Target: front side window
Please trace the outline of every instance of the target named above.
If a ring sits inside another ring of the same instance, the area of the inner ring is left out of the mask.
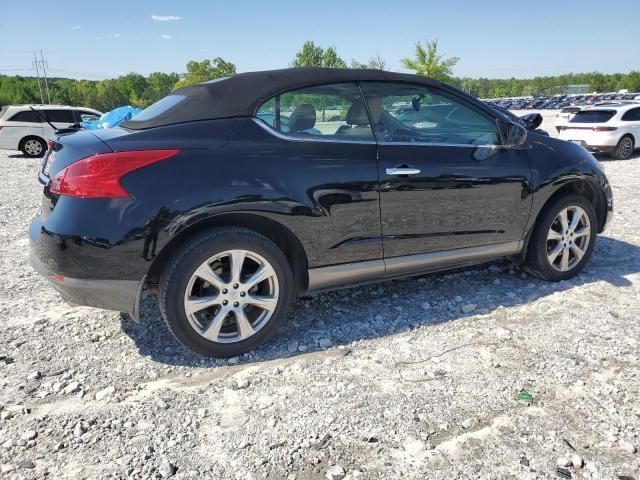
[[[263,103],[258,109],[256,117],[278,131],[288,136],[305,139],[316,139],[320,138],[333,140],[356,141],[373,141],[373,135],[365,105],[358,88],[352,84],[337,84],[312,87],[281,94]]]
[[[410,142],[464,145],[475,145],[500,144],[499,137],[495,120],[474,106],[438,90],[427,87],[407,84],[372,83],[362,83],[361,87],[367,100],[377,136],[379,141],[406,143]]]

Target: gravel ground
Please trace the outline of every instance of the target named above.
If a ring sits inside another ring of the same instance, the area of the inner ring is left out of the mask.
[[[163,326],[153,297],[144,298],[142,322],[136,323],[113,312],[69,307],[28,265],[27,227],[40,202],[41,189],[35,177],[39,162],[7,151],[0,155],[4,182],[0,203],[0,478],[70,478],[356,479],[566,478],[638,480],[640,469],[640,272],[640,154],[630,161],[603,161],[614,189],[616,216],[604,236],[599,237],[593,260],[584,273],[572,281],[550,284],[530,277],[508,263],[496,263],[482,267],[343,290],[296,302],[287,329],[276,342],[242,358],[216,361],[199,358],[178,345]]]

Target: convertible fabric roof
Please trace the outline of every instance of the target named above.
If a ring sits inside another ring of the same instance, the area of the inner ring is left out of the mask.
[[[415,75],[365,69],[297,68],[242,73],[226,78],[191,86],[181,87],[170,94],[186,96],[183,100],[154,117],[140,121],[133,119],[123,123],[123,127],[133,129],[143,129],[198,120],[253,116],[258,108],[263,102],[280,93],[321,84],[372,81],[389,81],[437,86],[442,85],[439,81]]]

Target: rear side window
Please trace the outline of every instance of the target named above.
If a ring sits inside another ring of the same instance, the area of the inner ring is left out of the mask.
[[[285,93],[277,96],[262,104],[256,113],[256,117],[278,131],[289,136],[309,139],[318,138],[352,141],[374,140],[365,104],[359,90],[354,84],[338,84],[313,87]]]
[[[29,110],[25,110],[17,113],[12,116],[9,121],[21,122],[38,123],[42,123],[42,119],[35,111]]]
[[[621,119],[621,120],[626,121],[640,121],[640,107],[638,108],[634,108],[624,113]]]
[[[589,110],[585,111],[581,111],[577,113],[570,122],[573,123],[604,123],[611,119],[615,114],[617,112],[610,110]]]
[[[186,98],[184,95],[168,95],[135,115],[135,118],[130,121],[133,122],[141,122],[150,120],[164,113],[177,105]]]
[[[64,110],[46,110],[45,112],[48,120],[53,123],[67,123],[72,124],[76,122],[74,117],[73,110]]]

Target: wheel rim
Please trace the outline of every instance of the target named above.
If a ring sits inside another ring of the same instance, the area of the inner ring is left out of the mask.
[[[28,154],[33,155],[39,155],[42,151],[42,145],[36,140],[32,139],[25,141],[25,150]]]
[[[548,232],[546,250],[549,263],[556,270],[563,272],[571,270],[578,265],[586,253],[589,246],[591,231],[589,217],[585,210],[578,206],[570,206],[560,211],[552,223]]]
[[[620,152],[621,156],[625,158],[631,155],[631,154],[633,150],[633,143],[631,139],[627,137],[626,137],[621,140],[620,145]]]
[[[279,287],[277,276],[273,267],[266,259],[257,253],[245,250],[228,250],[211,257],[200,265],[192,275],[185,290],[184,303],[185,313],[191,326],[199,335],[212,342],[225,343],[233,343],[243,341],[254,335],[266,325],[272,317],[278,303]]]

